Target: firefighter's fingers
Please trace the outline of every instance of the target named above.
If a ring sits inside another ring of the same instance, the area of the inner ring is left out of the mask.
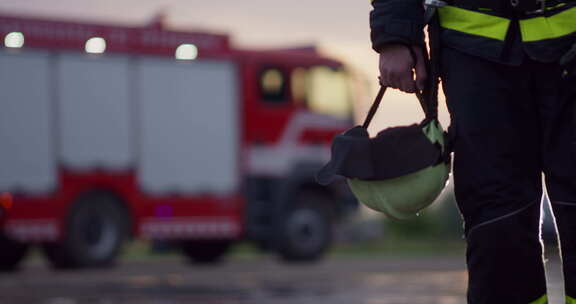
[[[391,88],[398,89],[401,87],[401,80],[396,70],[391,70],[388,72],[389,76],[388,77],[389,81],[389,85]]]
[[[403,74],[401,80],[400,90],[407,93],[415,93],[416,91],[416,84],[413,77],[414,77],[412,71]]]
[[[391,74],[388,66],[384,57],[380,56],[379,68],[380,76],[380,84],[383,86],[391,87]]]
[[[384,86],[396,89],[399,88],[399,83],[398,78],[396,74],[389,66],[385,66],[385,67],[381,69],[381,85]]]
[[[423,90],[425,86],[428,76],[427,70],[426,67],[426,61],[424,57],[424,51],[419,47],[413,47],[413,49],[416,55],[416,59],[417,61],[414,68],[416,76],[416,85],[418,89],[419,90]]]
[[[380,59],[379,66],[381,77],[381,84],[392,88],[403,89],[406,85],[407,74],[412,70],[412,59],[409,50],[403,45],[390,45],[380,50]]]

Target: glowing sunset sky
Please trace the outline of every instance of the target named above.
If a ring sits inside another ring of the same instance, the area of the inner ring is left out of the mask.
[[[182,30],[191,29],[204,29],[231,34],[234,45],[245,48],[272,47],[290,47],[315,44],[326,54],[338,57],[360,72],[375,85],[378,57],[370,48],[369,38],[368,15],[371,8],[369,0],[353,1],[316,0],[309,1],[239,0],[0,0],[0,14],[47,17],[68,20],[143,25],[159,11],[164,9],[168,26]],[[379,127],[392,124],[403,124],[415,122],[422,117],[419,112],[416,99],[403,94],[392,92],[387,95],[379,116]],[[446,111],[442,108],[443,120],[446,121]],[[368,92],[370,96],[375,93],[376,87],[372,86],[374,93]]]

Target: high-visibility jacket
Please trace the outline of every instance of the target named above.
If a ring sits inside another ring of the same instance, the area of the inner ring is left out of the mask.
[[[444,45],[474,55],[498,62],[514,64],[520,64],[526,55],[537,61],[546,62],[557,61],[576,41],[576,1],[572,0],[548,0],[548,4],[543,10],[524,11],[512,7],[509,0],[448,0],[449,5],[439,9],[439,18],[442,29],[441,38]],[[377,51],[385,45],[391,43],[422,44],[424,22],[422,0],[372,0],[373,8],[370,19],[373,48]],[[523,3],[532,2],[530,7],[537,7],[537,0],[516,0]]]

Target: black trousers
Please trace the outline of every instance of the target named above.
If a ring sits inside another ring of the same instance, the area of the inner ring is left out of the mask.
[[[542,185],[544,179],[552,205],[561,242],[567,299],[567,303],[576,303],[576,205],[576,124],[575,120],[576,82],[574,77],[563,77],[563,69],[557,64],[526,62],[520,66],[508,66],[488,61],[446,48],[442,51],[442,69],[443,83],[455,133],[454,152],[454,181],[457,202],[464,219],[467,244],[467,261],[469,276],[468,304],[516,304],[547,303],[545,275],[540,237],[540,220]]]

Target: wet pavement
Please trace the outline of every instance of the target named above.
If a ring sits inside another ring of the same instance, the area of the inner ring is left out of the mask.
[[[124,262],[114,269],[55,272],[38,262],[27,266],[17,273],[0,275],[0,304],[133,304],[179,304],[183,303],[202,304],[412,304],[465,304],[466,277],[463,258],[459,256],[427,257],[345,257],[331,258],[317,264],[282,264],[270,256],[246,260],[236,259],[219,266],[200,266],[188,265],[177,260],[154,260],[146,262]],[[552,278],[551,286],[552,298],[551,304],[560,304],[561,286],[557,259],[552,259],[549,265],[549,274]]]

